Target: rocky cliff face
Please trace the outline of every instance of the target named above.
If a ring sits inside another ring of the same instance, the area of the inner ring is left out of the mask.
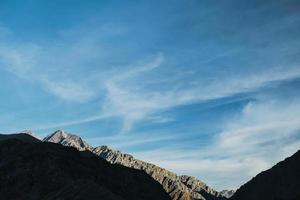
[[[66,146],[71,146],[76,148],[79,150],[89,150],[102,158],[113,164],[117,164],[132,168],[137,169],[144,171],[163,186],[164,190],[168,193],[173,200],[220,200],[227,199],[226,195],[218,192],[214,190],[201,181],[193,177],[187,176],[178,176],[174,173],[162,168],[152,164],[136,159],[131,155],[122,153],[122,152],[113,150],[105,146],[101,146],[93,148],[85,142],[79,137],[74,135],[68,134],[62,131],[57,131],[44,139],[44,141],[50,142],[59,143]]]
[[[224,190],[220,191],[221,196],[223,196],[229,199],[230,198],[235,194],[235,190]]]
[[[66,133],[64,131],[60,130],[59,130],[44,138],[43,141],[44,141],[61,144],[65,146],[69,146],[74,147],[80,151],[89,150],[91,151],[93,148],[79,137],[78,136]]]
[[[191,194],[189,189],[186,185],[182,184],[180,180],[176,174],[164,169],[149,163],[144,162],[140,160],[136,159],[132,156],[128,154],[124,154],[119,151],[115,151],[111,149],[106,146],[102,146],[94,148],[92,152],[104,159],[113,164],[119,164],[128,167],[145,171],[148,174],[161,184],[165,190],[171,197],[172,199],[177,200],[185,200],[190,199]],[[199,199],[204,199],[203,197],[199,196]]]

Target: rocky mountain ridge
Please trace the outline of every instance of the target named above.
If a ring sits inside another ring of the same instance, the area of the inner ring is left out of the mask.
[[[168,193],[173,200],[223,200],[228,198],[232,196],[232,192],[225,191],[221,192],[218,192],[213,189],[194,177],[183,175],[185,176],[180,176],[163,168],[157,166],[153,164],[149,163],[136,159],[131,155],[122,153],[122,152],[113,150],[106,146],[100,146],[94,148],[81,139],[79,136],[73,135],[60,130],[46,137],[42,141],[63,144],[61,145],[74,147],[81,151],[88,150],[102,158],[112,164],[117,164],[136,169],[144,171],[163,186],[164,190]]]
[[[230,198],[235,194],[235,190],[223,190],[218,193],[222,194],[220,195],[223,196],[229,199]]]
[[[112,165],[89,151],[79,151],[76,149],[53,143],[43,142],[27,134],[14,134],[10,135],[0,135],[0,199],[11,200],[21,199],[32,200],[94,200],[98,199],[107,200],[170,200],[170,196],[165,192],[161,185],[144,172],[139,170],[132,169],[119,165]]]

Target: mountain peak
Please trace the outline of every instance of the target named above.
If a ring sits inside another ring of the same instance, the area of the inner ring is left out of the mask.
[[[56,143],[60,143],[60,142],[68,137],[68,136],[69,135],[62,130],[58,130],[56,131],[43,139],[43,141],[51,142]]]
[[[90,150],[92,150],[92,148],[89,144],[82,140],[82,138],[76,135],[71,134],[66,132],[62,130],[58,130],[43,139],[44,142],[60,143],[66,146],[76,147],[75,148],[81,151]]]

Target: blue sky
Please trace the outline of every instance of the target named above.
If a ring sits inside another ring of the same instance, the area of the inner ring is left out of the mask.
[[[40,138],[60,128],[80,135],[91,144],[96,146],[104,144],[134,155],[138,158],[149,161],[181,174],[187,174],[195,176],[217,189],[236,188],[259,172],[268,168],[300,148],[300,55],[300,16],[299,12],[300,4],[298,0],[256,1],[231,0],[225,1],[208,0],[134,1],[84,1],[74,0],[56,1],[28,0],[24,1],[0,0],[0,132],[9,133],[30,129]]]

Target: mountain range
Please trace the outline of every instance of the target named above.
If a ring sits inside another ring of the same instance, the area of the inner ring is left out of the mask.
[[[106,146],[93,147],[84,141],[78,136],[71,134],[65,132],[61,130],[59,130],[44,138],[43,141],[46,142],[58,143],[66,146],[70,146],[75,148],[81,151],[87,150],[104,159],[112,164],[117,164],[125,166],[131,168],[141,170],[145,172],[149,175],[155,180],[161,184],[164,189],[170,196],[174,200],[223,200],[228,198],[232,196],[234,192],[232,191],[226,191],[218,192],[207,185],[203,182],[199,180],[194,177],[184,175],[180,176],[172,172],[150,163],[149,163],[136,159],[131,155],[122,153],[122,152],[113,150]]]
[[[179,175],[153,164],[139,160],[128,154],[113,150],[106,146],[93,147],[76,135],[59,130],[41,140],[34,137],[27,132],[9,135],[0,135],[0,199],[59,200],[86,200],[102,199],[109,200],[146,200],[150,199],[161,200],[223,200],[227,199],[234,200],[300,200],[300,151],[280,162],[270,169],[262,172],[240,187],[237,191],[229,190],[218,192],[193,176]]]

